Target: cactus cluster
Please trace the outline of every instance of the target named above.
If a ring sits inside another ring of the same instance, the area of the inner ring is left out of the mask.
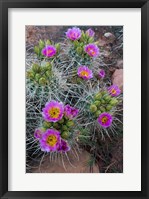
[[[59,43],[55,44],[54,43],[53,41],[47,40],[46,41],[40,40],[38,45],[34,47],[34,51],[38,57],[40,59],[44,59],[45,57],[45,48],[51,47],[53,48],[50,48],[51,52],[51,55],[53,56],[47,56],[48,59],[52,59],[58,55],[60,50],[60,45]],[[48,54],[50,55],[50,53]]]
[[[93,114],[94,112],[95,117],[98,117],[101,113],[106,112],[113,112],[111,111],[115,109],[119,102],[119,100],[114,97],[113,97],[106,91],[102,91],[98,92],[97,94],[95,94],[92,104],[90,106],[90,110]]]
[[[51,63],[47,62],[47,63],[44,64],[46,65],[41,66],[35,63],[32,65],[31,70],[30,68],[27,72],[27,78],[31,80],[34,84],[38,84],[42,86],[49,84],[50,84],[50,83],[52,76],[52,67]]]
[[[41,158],[42,155],[53,155],[57,157],[59,153],[62,158],[65,154],[70,162],[69,153],[74,150],[76,154],[80,146],[85,146],[97,141],[97,139],[105,139],[105,134],[109,137],[116,132],[117,122],[121,123],[121,120],[118,115],[122,108],[122,97],[120,89],[115,85],[111,85],[111,82],[105,78],[106,74],[106,70],[99,65],[103,62],[100,50],[97,42],[95,41],[94,36],[95,32],[91,29],[85,31],[75,27],[67,30],[66,34],[66,38],[64,42],[55,44],[53,41],[49,40],[44,41],[40,40],[38,45],[34,47],[33,55],[34,59],[30,59],[29,65],[26,72],[26,122],[27,130],[26,135],[27,141],[27,156],[37,160]]]

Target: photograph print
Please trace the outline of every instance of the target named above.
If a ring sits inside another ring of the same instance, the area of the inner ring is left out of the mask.
[[[26,173],[119,173],[123,173],[123,26],[83,26],[74,25],[70,26],[26,26],[26,67],[25,71],[26,75]]]

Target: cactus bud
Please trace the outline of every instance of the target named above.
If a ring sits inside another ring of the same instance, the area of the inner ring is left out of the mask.
[[[47,40],[46,43],[46,45],[51,45],[52,44],[50,40]]]
[[[47,70],[51,70],[52,68],[52,66],[50,62],[47,62],[46,64],[46,68]]]
[[[69,121],[65,124],[69,127],[70,127],[74,126],[74,122],[73,121]]]
[[[39,44],[39,48],[42,49],[45,47],[45,43],[40,39]]]
[[[64,139],[68,139],[69,137],[69,132],[67,131],[65,131],[61,133],[61,137]]]
[[[85,43],[81,42],[80,45],[82,47],[85,45],[83,44]]]
[[[112,100],[111,98],[110,105],[117,105],[118,104],[118,100],[116,98],[113,98]]]
[[[39,84],[41,85],[45,85],[47,82],[45,78],[43,77],[39,79]]]
[[[43,127],[45,128],[49,128],[53,125],[49,122],[45,121],[43,123]]]
[[[73,43],[75,48],[77,48],[79,44],[79,43],[76,39]]]
[[[27,78],[32,79],[34,79],[34,72],[30,71],[27,71]]]
[[[108,95],[104,97],[104,100],[107,102],[109,102],[111,98],[111,97],[112,96]]]
[[[101,101],[101,104],[106,104],[106,102],[103,98]]]
[[[94,104],[95,105],[98,107],[101,103],[100,101],[95,101]]]
[[[103,96],[107,94],[107,91],[103,91],[101,92],[102,96]]]
[[[55,46],[58,53],[60,50],[60,44],[59,43],[55,44]]]
[[[77,49],[76,50],[79,55],[83,54],[82,53],[82,48],[81,47],[77,47]]]
[[[39,81],[39,80],[41,77],[41,75],[37,73],[35,76],[35,80],[38,81]]]
[[[90,111],[93,113],[97,111],[97,106],[93,104],[90,106]]]
[[[59,121],[58,122],[59,124],[63,124],[64,123],[64,119],[63,118]]]
[[[46,75],[47,77],[51,77],[52,74],[51,71],[46,71]]]
[[[40,52],[40,51],[38,46],[36,46],[34,47],[34,51],[38,56]]]
[[[99,116],[101,113],[101,111],[99,110],[95,112],[95,116],[98,117],[99,117]]]
[[[106,108],[107,111],[109,111],[113,108],[112,107],[111,105],[107,105]]]
[[[88,41],[89,43],[93,43],[94,42],[94,38],[92,37],[90,37]]]
[[[62,128],[62,130],[67,131],[68,127],[65,125],[63,125]]]
[[[36,73],[40,72],[40,66],[37,64],[33,64],[32,66],[32,70]]]
[[[101,93],[97,93],[94,97],[95,100],[100,100],[102,98],[102,94]]]
[[[87,37],[85,33],[84,32],[83,30],[82,32],[82,36],[81,37],[83,41],[86,40]]]
[[[58,123],[54,123],[53,126],[54,128],[59,129],[59,127],[60,127]]]
[[[106,112],[106,109],[105,108],[101,106],[100,109],[101,112]]]

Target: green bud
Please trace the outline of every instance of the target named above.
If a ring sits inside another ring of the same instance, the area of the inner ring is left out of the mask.
[[[58,53],[60,50],[60,44],[59,43],[55,44],[55,46]]]
[[[45,78],[43,77],[39,79],[39,84],[41,85],[45,85],[47,82]]]
[[[47,77],[51,77],[52,74],[51,71],[46,71],[46,75]]]
[[[61,137],[64,139],[68,139],[69,137],[69,132],[67,131],[65,131],[61,133]]]
[[[51,70],[52,68],[52,66],[50,62],[47,62],[45,68],[47,70]]]
[[[40,51],[38,46],[36,46],[34,47],[34,51],[38,56],[40,52]]]
[[[108,102],[109,100],[110,102],[111,96],[109,95],[105,96],[104,95],[104,100]]]
[[[98,107],[101,103],[100,101],[95,101],[94,104],[95,105]]]
[[[51,45],[52,44],[50,40],[47,40],[46,43],[46,45]]]
[[[97,111],[97,106],[93,104],[90,106],[90,111],[93,113]]]
[[[74,122],[73,121],[69,121],[65,124],[69,127],[70,127],[74,126]]]
[[[82,31],[81,37],[83,40],[87,40],[85,39],[87,38],[85,33],[83,32],[85,31]]]
[[[38,81],[39,81],[39,80],[41,77],[41,75],[37,73],[35,76],[35,80]]]
[[[99,116],[101,113],[101,111],[99,110],[95,112],[95,116],[98,117],[99,117]]]
[[[64,119],[63,118],[59,121],[58,122],[58,123],[63,124],[64,123]]]
[[[82,48],[81,47],[77,47],[77,49],[76,50],[79,55],[83,54],[82,53]]]
[[[118,104],[118,100],[116,98],[113,98],[112,100],[111,98],[110,105],[117,105]]]
[[[52,123],[45,121],[43,123],[43,127],[46,128],[50,128],[52,125]]]
[[[97,93],[94,97],[95,100],[100,100],[102,98],[102,94],[101,93]]]
[[[103,91],[101,92],[102,96],[103,96],[107,94],[107,91]]]
[[[112,107],[111,105],[107,105],[106,108],[107,111],[109,111],[113,108]]]
[[[105,108],[101,106],[100,109],[101,112],[106,112],[106,109]]]
[[[85,43],[81,42],[80,45],[82,47],[85,45],[83,44]]]
[[[40,66],[37,64],[33,64],[32,66],[32,70],[36,73],[40,72]]]
[[[89,43],[93,43],[94,42],[94,38],[92,37],[90,37],[88,41]]]
[[[58,123],[54,123],[53,126],[54,128],[59,129],[59,127],[60,127]]]
[[[34,79],[34,72],[30,71],[27,71],[27,78],[32,79]]]
[[[84,42],[85,40],[81,35],[80,42]]]
[[[43,66],[41,68],[41,72],[44,73],[45,73],[47,69],[45,68],[47,67]]]
[[[79,43],[76,39],[73,43],[75,48],[77,48],[79,44]]]
[[[100,104],[97,106],[98,110],[99,110],[101,106],[101,101]]]
[[[68,127],[65,125],[63,125],[62,128],[62,130],[67,131]]]
[[[101,104],[106,104],[106,102],[103,98],[101,101]]]
[[[43,42],[40,38],[39,44],[39,48],[42,49],[46,46],[45,45],[44,40]]]

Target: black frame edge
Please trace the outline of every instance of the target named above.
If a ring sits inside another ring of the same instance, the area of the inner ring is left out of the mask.
[[[147,67],[149,63],[148,60],[148,45],[149,47],[148,41],[148,37],[149,23],[148,25],[149,19],[149,2],[147,2],[143,7],[142,5],[141,14],[141,134],[142,132],[141,139],[141,181],[143,185],[141,187],[143,195],[149,197],[148,192],[148,182],[147,169],[149,165],[148,162],[149,148],[146,146],[148,146],[147,141],[148,143],[148,137],[147,133],[149,128],[148,127],[148,121],[147,116],[149,113],[147,108],[148,96],[148,90],[149,84],[148,77],[149,72],[148,67]],[[145,37],[146,39],[146,40],[144,39]]]
[[[1,130],[0,139],[0,145],[1,149],[0,158],[0,168],[1,174],[0,172],[1,177],[0,186],[1,186],[0,190],[0,194],[2,195],[7,192],[8,192],[8,19],[7,8],[3,6],[3,2],[0,2],[1,17],[0,18],[1,27],[0,38],[1,39],[0,43],[3,45],[1,45],[1,49],[0,56],[1,54],[0,60],[1,58],[0,67],[0,81],[1,79],[0,88],[0,94],[1,92],[0,99],[0,132]],[[6,12],[3,12],[3,8],[4,10]]]
[[[149,0],[41,0],[43,1],[39,0],[0,0],[9,8],[98,8],[100,3],[100,8],[140,8]]]
[[[84,198],[88,199],[98,197],[106,199],[110,197],[113,198],[117,197],[127,199],[134,197],[134,196],[139,199],[144,198],[149,198],[148,187],[149,173],[147,171],[149,164],[149,147],[147,144],[149,137],[147,133],[149,129],[148,125],[149,113],[149,105],[146,104],[149,100],[149,70],[147,67],[149,64],[148,52],[149,48],[149,40],[147,36],[149,32],[149,1],[141,1],[137,0],[128,2],[122,0],[123,4],[118,4],[121,0],[116,1],[112,0],[110,4],[106,3],[110,1],[105,1],[101,7],[110,7],[111,3],[115,8],[116,6],[133,8],[131,7],[141,7],[141,21],[142,25],[141,30],[141,46],[142,50],[141,57],[142,75],[141,73],[142,82],[141,90],[142,95],[141,99],[142,111],[141,110],[142,117],[141,121],[142,125],[142,142],[141,140],[142,148],[142,178],[141,176],[142,184],[142,192],[115,192],[109,192],[105,194],[104,192],[100,192],[100,196],[99,197],[98,192],[89,194],[89,192],[85,194],[82,192],[33,192],[12,192],[8,191],[8,134],[7,136],[8,128],[8,106],[3,106],[8,104],[8,47],[8,8],[14,7],[18,8],[31,7],[44,7],[49,5],[49,0],[45,0],[42,4],[45,5],[41,6],[40,0],[32,0],[32,2],[27,1],[15,0],[6,0],[5,2],[2,0],[0,2],[0,27],[2,27],[0,30],[0,43],[3,45],[0,45],[0,94],[0,132],[1,130],[0,139],[0,177],[0,198],[6,199],[11,198],[29,198],[27,199],[36,198],[56,198],[54,199],[62,198],[60,199],[69,198],[73,199],[80,198]],[[68,6],[76,7],[77,1],[73,3],[70,2]],[[57,5],[54,3],[49,6],[53,7],[52,5]],[[40,3],[35,6],[35,2]],[[97,1],[99,6],[100,0]],[[58,7],[66,7],[64,6],[55,6]],[[88,1],[92,4],[90,0]],[[114,6],[116,3],[118,5]]]

